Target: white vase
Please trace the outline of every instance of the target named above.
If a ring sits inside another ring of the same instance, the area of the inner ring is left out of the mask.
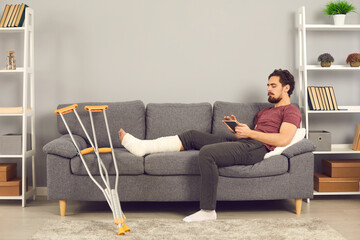
[[[345,16],[347,15],[343,14],[336,14],[338,15],[333,15],[334,23],[334,25],[344,25],[345,21]]]

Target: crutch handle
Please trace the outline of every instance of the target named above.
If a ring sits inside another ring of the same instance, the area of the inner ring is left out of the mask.
[[[69,113],[71,112],[79,106],[76,104],[74,104],[60,109],[55,110],[55,114],[59,115],[60,113],[63,114]]]
[[[112,152],[112,148],[100,148],[98,149],[99,153],[107,153]]]
[[[108,109],[108,105],[103,105],[99,106],[85,106],[85,110],[87,111],[96,112],[101,112]]]
[[[94,151],[94,148],[92,147],[88,148],[87,148],[80,151],[81,154],[84,155],[90,153]]]

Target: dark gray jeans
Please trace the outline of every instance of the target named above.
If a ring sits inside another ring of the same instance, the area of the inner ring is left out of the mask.
[[[241,139],[234,141],[230,141],[227,139],[222,137],[207,133],[192,130],[180,134],[179,137],[185,150],[200,150],[199,155],[199,165],[201,177],[200,208],[206,210],[214,210],[216,206],[217,186],[219,177],[218,168],[236,165],[252,165],[263,160],[264,156],[268,151],[266,147],[261,142],[250,139]]]

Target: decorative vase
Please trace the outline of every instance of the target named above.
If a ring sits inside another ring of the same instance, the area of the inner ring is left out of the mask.
[[[337,15],[333,15],[334,23],[334,25],[344,25],[345,21],[345,16],[347,15],[343,14],[335,14]]]
[[[331,62],[321,62],[321,67],[330,67],[331,66]]]
[[[360,62],[356,61],[358,62],[350,62],[350,66],[353,67],[359,67],[360,66]]]

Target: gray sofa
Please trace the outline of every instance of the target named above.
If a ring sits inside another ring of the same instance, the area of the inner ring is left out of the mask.
[[[265,103],[233,103],[217,101],[212,105],[208,103],[184,104],[179,103],[171,104],[163,104],[149,103],[146,107],[142,101],[131,101],[127,102],[95,103],[79,103],[78,112],[91,136],[91,127],[88,112],[83,109],[85,105],[109,105],[107,113],[112,139],[120,173],[119,181],[119,195],[121,201],[199,201],[200,176],[198,166],[198,151],[193,150],[173,153],[159,153],[138,157],[130,153],[122,147],[118,137],[118,131],[121,127],[136,137],[143,139],[154,139],[162,136],[175,135],[187,130],[197,130],[220,135],[224,135],[230,138],[235,138],[221,122],[225,115],[234,114],[242,122],[254,127],[253,121],[257,112],[271,104]],[[270,157],[254,165],[219,168],[218,200],[223,201],[290,199],[296,199],[296,213],[300,215],[302,199],[313,197],[314,147],[313,142],[304,139],[285,150],[281,155]],[[43,149],[47,156],[47,177],[48,199],[60,201],[61,215],[65,215],[66,200],[105,201],[104,196],[87,175],[75,148],[60,117],[58,115],[58,131],[62,136],[46,144]],[[90,147],[86,137],[73,113],[68,113],[65,117],[81,149]],[[94,117],[99,147],[109,147],[103,115],[95,112]],[[91,153],[84,156],[91,171],[101,183],[95,155]],[[113,183],[115,177],[111,154],[106,153],[101,156],[111,175],[110,179]],[[62,108],[71,104],[63,104],[57,108]]]

